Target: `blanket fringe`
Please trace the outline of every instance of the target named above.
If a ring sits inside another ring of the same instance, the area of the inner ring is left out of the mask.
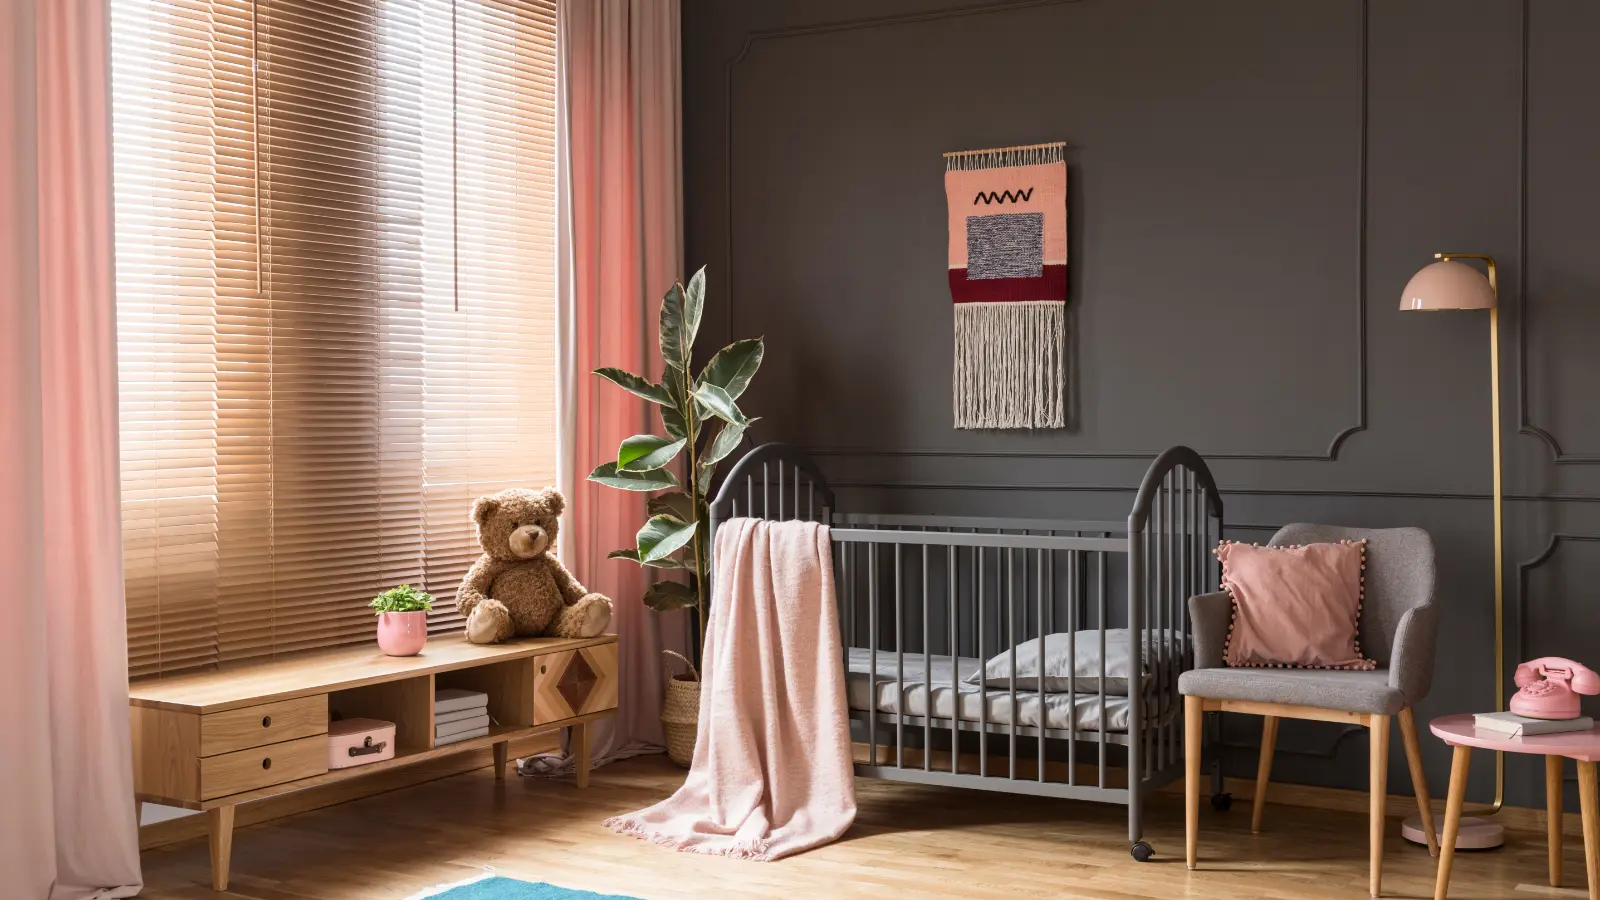
[[[964,429],[1065,428],[1065,303],[1061,301],[1006,302],[956,303],[954,319],[955,355],[953,394],[955,427]]]
[[[633,837],[680,852],[723,856],[758,861],[770,861],[769,842],[765,840],[744,840],[721,846],[702,844],[687,845],[678,839],[646,828],[630,816],[623,815],[608,818],[603,822],[604,826],[617,833]]]

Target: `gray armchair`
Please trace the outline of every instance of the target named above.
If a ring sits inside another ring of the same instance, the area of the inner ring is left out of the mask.
[[[1370,892],[1376,898],[1380,891],[1390,716],[1397,716],[1431,854],[1438,854],[1437,841],[1411,708],[1429,692],[1434,664],[1438,612],[1434,603],[1435,559],[1431,537],[1420,528],[1364,529],[1294,523],[1280,530],[1269,543],[1275,546],[1366,539],[1365,597],[1359,631],[1362,654],[1380,664],[1374,671],[1224,667],[1223,651],[1231,619],[1231,601],[1225,591],[1193,597],[1189,602],[1194,638],[1195,668],[1179,676],[1179,691],[1185,696],[1187,785],[1187,852],[1189,869],[1196,867],[1202,725],[1204,712],[1227,711],[1260,714],[1264,719],[1251,830],[1260,831],[1278,721],[1285,717],[1365,725],[1371,732]]]

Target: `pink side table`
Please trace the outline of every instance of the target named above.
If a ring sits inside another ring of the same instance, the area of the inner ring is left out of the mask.
[[[1472,748],[1546,756],[1546,767],[1548,864],[1550,886],[1561,886],[1563,759],[1570,758],[1577,762],[1589,897],[1593,900],[1600,900],[1600,810],[1597,801],[1600,785],[1597,781],[1596,761],[1600,761],[1600,726],[1587,731],[1514,738],[1474,727],[1472,714],[1441,717],[1429,722],[1432,733],[1454,748],[1443,835],[1442,833],[1434,900],[1446,900],[1455,846],[1460,824]]]

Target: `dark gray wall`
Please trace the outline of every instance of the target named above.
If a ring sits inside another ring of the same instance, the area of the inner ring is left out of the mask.
[[[1150,456],[1180,442],[1208,456],[1224,492],[1233,536],[1260,540],[1287,521],[1425,526],[1439,543],[1444,619],[1436,687],[1418,717],[1488,708],[1492,701],[1493,573],[1489,493],[1487,317],[1483,313],[1401,314],[1396,308],[1403,283],[1438,250],[1492,253],[1501,261],[1507,511],[1507,661],[1556,653],[1600,663],[1600,407],[1593,394],[1600,381],[1600,103],[1600,5],[1589,0],[1044,0],[984,3],[958,0],[686,0],[683,20],[689,264],[710,264],[712,336],[766,334],[769,360],[744,406],[763,418],[756,435],[810,448],[854,509],[1119,518]],[[973,433],[950,428],[951,314],[947,295],[941,151],[1052,141],[1070,142],[1071,428],[1056,433]],[[1366,740],[1316,723],[1285,724],[1278,778],[1364,788]],[[1542,804],[1542,769],[1510,761],[1511,802]],[[1445,747],[1424,738],[1431,789],[1442,796],[1449,762]],[[1473,798],[1489,798],[1493,766],[1474,768]],[[1258,724],[1233,716],[1233,737],[1253,745]],[[1234,773],[1253,772],[1254,753],[1245,747],[1229,757]],[[1396,740],[1390,786],[1409,785]]]

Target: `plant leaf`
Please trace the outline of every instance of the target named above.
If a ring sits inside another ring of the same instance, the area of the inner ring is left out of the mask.
[[[680,491],[655,496],[650,499],[647,505],[647,512],[651,515],[666,515],[674,517],[680,521],[687,522],[696,518],[693,513],[692,502],[688,494]]]
[[[660,581],[652,585],[646,592],[642,600],[646,607],[657,612],[665,612],[694,606],[697,598],[695,592],[687,586],[675,581]]]
[[[764,357],[764,342],[761,337],[737,341],[718,351],[707,364],[697,380],[697,384],[713,384],[723,389],[731,399],[737,399],[744,391],[759,368]]]
[[[607,555],[609,559],[624,559],[654,568],[665,569],[680,569],[689,568],[683,561],[670,557],[644,562],[640,561],[638,551],[635,547],[613,551]]]
[[[695,479],[696,488],[699,494],[704,497],[709,495],[713,476],[715,471],[715,466],[700,467],[699,472]]]
[[[690,360],[690,352],[696,340],[703,313],[706,276],[706,267],[702,266],[691,278],[684,292],[684,319],[683,324],[684,368],[686,371]]]
[[[672,406],[660,406],[659,411],[664,428],[671,437],[686,440],[688,434],[686,424],[680,412]]]
[[[686,441],[682,438],[675,440],[651,434],[633,436],[623,441],[619,448],[617,458],[617,467],[619,471],[630,472],[643,472],[658,469],[670,463],[684,447]]]
[[[659,345],[663,360],[670,367],[683,371],[688,368],[689,351],[693,340],[686,339],[685,308],[685,290],[683,285],[675,283],[663,297],[659,315]]]
[[[694,396],[697,401],[719,418],[727,422],[748,427],[749,421],[739,409],[732,398],[719,386],[712,384],[702,384],[695,389]]]
[[[615,462],[608,462],[599,466],[588,476],[588,480],[615,488],[632,491],[653,491],[679,487],[680,483],[669,470],[659,469],[643,472],[619,471]]]
[[[637,534],[639,560],[646,563],[663,558],[681,549],[695,537],[695,524],[683,522],[673,517],[664,515],[657,515],[651,517],[639,530]]]
[[[699,462],[702,467],[714,466],[728,456],[739,444],[747,428],[760,418],[752,418],[741,424],[725,422]]]
[[[673,402],[666,388],[662,385],[650,383],[644,378],[614,367],[605,367],[594,370],[592,374],[599,376],[638,396],[656,403],[665,405]]]

